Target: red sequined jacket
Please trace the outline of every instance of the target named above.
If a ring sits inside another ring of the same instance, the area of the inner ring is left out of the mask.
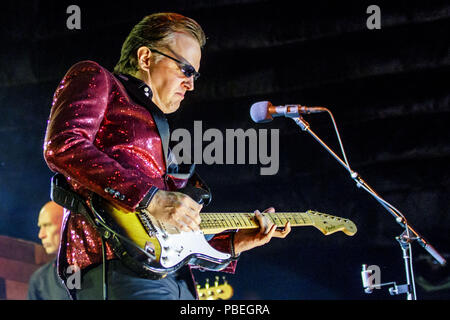
[[[188,182],[167,175],[160,137],[151,113],[143,106],[133,101],[120,81],[111,73],[97,63],[90,61],[83,61],[72,66],[59,84],[54,96],[44,143],[44,157],[50,169],[63,174],[75,191],[86,197],[89,190],[133,212],[152,187],[173,191],[183,187]],[[102,262],[101,241],[98,233],[81,214],[67,212],[65,217],[59,256],[59,271],[61,276],[64,266],[76,265],[82,268]],[[230,234],[220,234],[210,240],[210,244],[218,250],[230,253]],[[116,258],[107,244],[107,259]],[[235,260],[223,271],[234,272]],[[144,91],[148,92],[149,88],[142,82]]]

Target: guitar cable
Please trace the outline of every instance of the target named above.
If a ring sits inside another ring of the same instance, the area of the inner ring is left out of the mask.
[[[102,250],[102,261],[103,259],[102,268],[102,276],[103,284],[102,288],[103,300],[108,300],[107,288],[108,288],[107,282],[107,278],[106,255],[106,250],[104,238],[105,237],[101,236]]]
[[[107,230],[107,232],[101,232],[101,238],[100,236],[101,241],[102,251],[102,292],[103,300],[108,300],[108,296],[107,291],[108,293],[107,276],[107,269],[106,262],[107,264],[106,253],[106,248],[105,241],[108,237]],[[93,194],[91,194],[89,201],[89,205],[91,210],[94,214],[96,216],[95,221],[98,225],[103,220],[93,207],[92,202]],[[103,225],[104,228],[104,224],[100,224]]]

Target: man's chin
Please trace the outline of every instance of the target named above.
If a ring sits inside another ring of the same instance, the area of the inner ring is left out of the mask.
[[[163,112],[166,114],[171,114],[175,112],[180,108],[180,104],[178,103],[179,104],[174,104],[167,107]]]
[[[44,249],[47,255],[56,255],[58,251],[57,247],[56,249],[52,247],[45,247],[44,245]]]

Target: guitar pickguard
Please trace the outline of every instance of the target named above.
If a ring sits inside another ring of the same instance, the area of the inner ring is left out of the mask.
[[[147,215],[141,215],[140,217],[141,221],[146,221],[143,226],[148,226],[150,229],[146,231],[158,240],[160,251],[160,263],[163,268],[173,268],[191,257],[195,259],[201,257],[207,260],[218,263],[227,261],[231,258],[230,254],[224,253],[212,248],[206,240],[202,231],[188,232],[181,231],[172,225],[164,224]]]

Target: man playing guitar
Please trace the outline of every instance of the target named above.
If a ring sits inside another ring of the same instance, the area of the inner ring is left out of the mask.
[[[197,185],[201,182],[195,174],[177,175],[165,142],[168,130],[165,115],[177,111],[187,92],[194,90],[194,81],[199,75],[201,50],[205,43],[205,36],[199,24],[191,19],[175,13],[160,13],[147,16],[133,28],[123,45],[120,59],[112,73],[93,61],[82,61],[71,67],[55,92],[44,143],[44,157],[50,169],[63,175],[71,189],[89,206],[93,193],[113,204],[130,212],[144,212],[163,223],[169,224],[184,232],[197,232],[201,222],[200,215],[203,205],[180,191],[188,185]],[[80,288],[70,292],[73,299],[99,299],[107,297],[113,299],[196,299],[194,282],[188,265],[159,279],[141,276],[123,264],[109,241],[104,242],[102,236],[86,215],[72,209],[65,212],[64,225],[58,261],[58,274],[63,279],[67,278],[66,267],[75,265],[81,270],[82,280]],[[208,243],[217,250],[231,254],[233,259],[222,271],[234,272],[237,258],[242,252],[267,243],[274,237],[284,238],[291,230],[288,222],[282,231],[277,229],[275,224],[265,222],[262,214],[256,211],[256,216],[261,228],[215,234]],[[266,212],[275,212],[272,207]]]

